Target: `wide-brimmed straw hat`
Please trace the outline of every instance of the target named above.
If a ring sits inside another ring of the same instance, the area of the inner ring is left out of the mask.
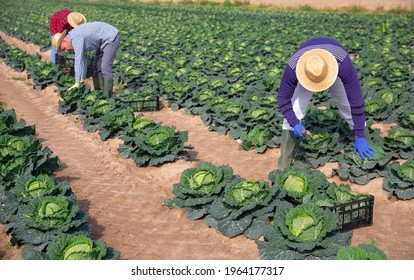
[[[86,18],[83,14],[76,12],[72,12],[67,16],[68,22],[71,26],[75,28],[80,25],[84,23],[86,23]]]
[[[52,40],[52,44],[58,51],[60,48],[60,46],[63,40],[67,33],[67,30],[65,30],[61,33],[56,33]]]
[[[304,53],[300,58],[297,64],[296,69],[296,75],[299,82],[304,88],[310,91],[315,92],[323,91],[329,88],[335,81],[338,75],[338,64],[336,59],[330,52],[323,49],[313,49]]]

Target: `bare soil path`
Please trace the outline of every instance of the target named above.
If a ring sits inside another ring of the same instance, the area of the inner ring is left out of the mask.
[[[254,242],[244,237],[230,239],[205,224],[203,220],[189,221],[182,209],[169,209],[161,204],[161,200],[172,197],[171,189],[174,183],[178,182],[183,170],[196,166],[199,161],[208,161],[216,165],[227,164],[233,168],[235,173],[247,179],[267,179],[268,173],[275,169],[280,149],[272,149],[263,154],[240,150],[238,143],[214,132],[209,132],[198,116],[185,115],[182,111],[174,112],[167,107],[158,112],[149,112],[144,115],[166,125],[174,125],[179,130],[189,130],[189,144],[195,147],[190,156],[192,161],[179,161],[156,167],[137,167],[133,161],[122,159],[116,150],[121,141],[117,139],[101,141],[97,133],[88,133],[82,129],[82,123],[72,115],[61,115],[58,111],[58,102],[60,98],[52,86],[41,91],[37,91],[28,86],[24,73],[17,73],[0,61],[0,101],[7,108],[14,108],[19,118],[25,119],[27,123],[36,125],[37,137],[59,157],[64,166],[55,173],[59,180],[68,180],[77,197],[81,209],[88,212],[93,229],[93,239],[104,239],[108,245],[120,251],[122,259],[150,260],[219,259],[259,259],[258,251]],[[373,226],[356,230],[352,240],[353,245],[370,242],[373,238],[390,259],[414,259],[414,239],[409,237],[414,236],[414,202],[408,201],[387,200],[387,194],[382,188],[382,178],[378,178],[365,186],[351,185],[354,190],[375,195],[374,220]],[[20,248],[8,248],[6,244],[9,237],[0,233],[0,259],[20,259]],[[17,46],[37,51],[35,46],[31,46],[17,40]],[[331,171],[332,165],[328,165],[321,169],[328,175]],[[7,41],[12,39],[0,32],[0,36]],[[42,54],[47,60],[47,52]],[[24,80],[15,80],[20,77]]]

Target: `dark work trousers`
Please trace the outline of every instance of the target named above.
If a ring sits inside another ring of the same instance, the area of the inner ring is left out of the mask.
[[[119,32],[113,41],[109,43],[103,48],[96,51],[95,56],[93,62],[93,69],[95,77],[103,76],[104,80],[112,80],[113,78],[112,66],[116,56],[116,53],[120,45],[120,35]]]

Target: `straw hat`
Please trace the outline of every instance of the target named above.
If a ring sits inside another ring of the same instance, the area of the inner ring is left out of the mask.
[[[52,40],[52,44],[58,51],[60,48],[60,46],[62,41],[66,35],[67,34],[67,30],[65,30],[61,33],[56,33]]]
[[[338,73],[338,65],[337,61],[333,55],[329,52],[323,49],[313,49],[304,53],[300,58],[297,64],[296,69],[296,75],[299,82],[304,88],[310,91],[315,92],[323,91],[329,88],[335,81],[337,77]]]
[[[71,26],[75,28],[76,27],[84,23],[86,23],[86,19],[84,15],[80,13],[76,12],[72,12],[67,16],[68,22]]]

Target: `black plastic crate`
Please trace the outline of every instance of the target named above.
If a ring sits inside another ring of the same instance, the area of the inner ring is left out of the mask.
[[[323,207],[321,208],[329,209],[334,212],[339,214],[340,221],[338,226],[337,231],[344,232],[356,229],[373,225],[374,198],[374,196],[370,195],[367,198],[356,200],[350,202],[329,207]],[[286,198],[287,201],[295,205],[301,204],[300,202],[294,199],[290,198]]]
[[[374,196],[370,195],[368,198],[352,201],[347,203],[341,204],[327,208],[339,214],[340,218],[340,222],[339,226],[337,230],[343,232],[363,227],[371,226],[373,223],[374,201]]]
[[[156,97],[146,100],[126,100],[118,99],[125,107],[129,107],[133,109],[135,112],[152,111],[159,111],[160,109],[160,100],[159,96],[154,96]]]

